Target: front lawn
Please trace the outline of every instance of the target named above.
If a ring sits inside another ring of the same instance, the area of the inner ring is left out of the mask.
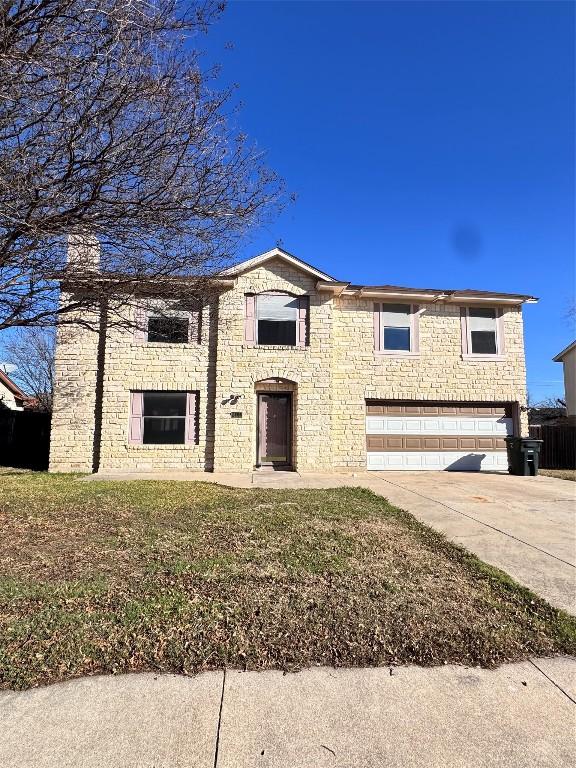
[[[317,664],[339,665],[424,664],[457,663],[488,666],[536,655],[576,652],[576,621],[560,612],[370,491],[362,489],[306,490],[233,489],[205,483],[140,481],[128,482],[82,482],[72,477],[13,473],[0,476],[0,687],[19,689],[87,674],[149,670],[183,673],[221,667],[294,669]]]

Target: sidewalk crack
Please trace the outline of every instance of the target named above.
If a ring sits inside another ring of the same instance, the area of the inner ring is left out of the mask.
[[[226,668],[224,668],[223,673],[222,687],[218,717],[217,731],[216,738],[214,758],[213,764],[213,768],[217,768],[219,752],[221,726],[222,716],[224,697],[226,678]]]
[[[527,660],[547,679],[567,697],[572,703],[576,704],[576,700],[559,685],[548,675],[531,659]]]

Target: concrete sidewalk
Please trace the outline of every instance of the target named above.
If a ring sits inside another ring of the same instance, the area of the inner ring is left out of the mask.
[[[576,723],[576,660],[557,658],[504,666],[493,671],[447,666],[427,669],[410,667],[348,670],[317,668],[294,674],[242,672],[234,671],[205,673],[193,678],[149,674],[88,678],[22,693],[0,693],[0,765],[4,768],[377,768],[470,768],[567,768],[576,764],[574,730]]]
[[[179,472],[124,474],[102,474],[87,476],[82,481],[106,480],[153,479],[203,481],[244,488],[325,488],[347,486],[367,487],[464,546],[485,561],[502,569],[557,607],[576,614],[576,483],[549,477],[519,477],[496,473],[432,472],[359,472],[351,474],[259,471],[248,473],[211,473]]]

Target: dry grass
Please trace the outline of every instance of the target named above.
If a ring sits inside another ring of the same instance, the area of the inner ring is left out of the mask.
[[[576,469],[555,470],[545,469],[540,469],[538,474],[540,474],[557,478],[570,481],[576,481]]]
[[[0,687],[24,688],[86,674],[148,670],[188,673],[222,666],[293,669],[314,664],[353,665],[465,663],[489,666],[534,655],[576,652],[576,622],[400,510],[365,489],[297,490],[232,489],[210,484],[140,481],[126,483],[80,482],[69,476],[5,474],[0,478]]]

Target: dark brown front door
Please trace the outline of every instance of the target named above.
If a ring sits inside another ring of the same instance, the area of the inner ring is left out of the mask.
[[[258,394],[258,451],[257,464],[264,466],[287,466],[291,464],[290,439],[291,405],[291,395],[287,393]]]

